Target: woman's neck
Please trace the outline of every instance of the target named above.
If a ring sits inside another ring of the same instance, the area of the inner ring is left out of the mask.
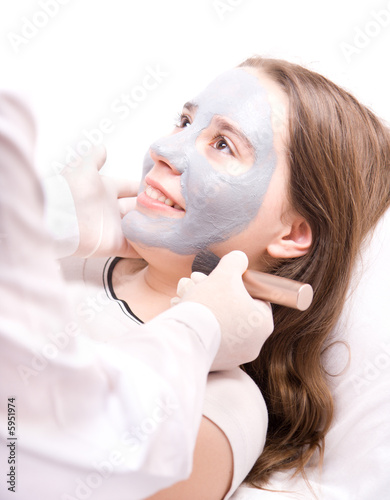
[[[191,271],[190,266],[161,266],[157,266],[151,263],[141,270],[135,268],[133,259],[123,259],[115,266],[112,279],[115,293],[118,298],[127,302],[129,306],[136,316],[145,322],[151,319],[162,312],[170,308],[170,301],[176,294],[177,284],[180,278],[190,275]]]
[[[152,293],[157,294],[163,296],[168,296],[170,299],[176,295],[177,284],[180,278],[179,276],[174,276],[166,271],[158,269],[149,265],[143,270],[142,277],[145,283],[147,289]]]

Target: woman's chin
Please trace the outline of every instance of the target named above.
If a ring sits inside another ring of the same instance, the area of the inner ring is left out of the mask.
[[[196,254],[190,255],[181,255],[174,252],[166,248],[157,247],[153,246],[149,246],[138,241],[136,242],[129,240],[132,246],[139,256],[139,258],[143,259],[157,267],[161,265],[161,266],[165,266],[171,263],[173,263],[179,267],[191,265]]]

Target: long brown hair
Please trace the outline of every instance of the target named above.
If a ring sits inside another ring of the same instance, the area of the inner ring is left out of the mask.
[[[388,128],[366,107],[362,105],[351,95],[324,77],[303,67],[281,60],[253,57],[242,63],[240,67],[251,67],[264,72],[274,80],[289,97],[289,136],[287,150],[290,173],[289,194],[290,205],[307,220],[313,232],[313,243],[307,255],[298,258],[273,262],[268,272],[310,283],[314,290],[314,301],[307,311],[301,312],[278,306],[273,307],[275,330],[263,347],[258,358],[243,368],[255,380],[265,398],[269,414],[269,425],[265,448],[246,479],[255,486],[264,486],[273,472],[289,469],[296,473],[304,473],[304,466],[312,459],[322,461],[325,435],[331,424],[333,409],[332,399],[321,358],[325,348],[331,341],[330,334],[341,312],[349,283],[353,266],[363,240],[390,203],[390,136]]]

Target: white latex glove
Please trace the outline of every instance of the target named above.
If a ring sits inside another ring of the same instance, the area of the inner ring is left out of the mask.
[[[171,300],[173,305],[185,301],[197,302],[206,306],[214,313],[221,327],[222,337],[220,347],[211,368],[212,371],[232,369],[244,363],[254,360],[258,355],[262,346],[273,330],[273,320],[271,307],[269,303],[254,299],[248,294],[242,281],[242,274],[246,271],[248,264],[247,256],[242,251],[233,251],[223,257],[217,266],[209,276],[198,272],[192,273],[191,278],[183,278],[179,281],[177,291],[178,296]]]
[[[107,256],[134,257],[139,257],[128,240],[124,237],[121,227],[121,220],[124,214],[135,206],[138,187],[138,183],[127,180],[117,179],[102,175],[99,172],[106,160],[106,151],[103,146],[93,147],[90,153],[74,166],[68,166],[61,173],[68,183],[74,200],[79,226],[80,243],[75,255],[83,257],[103,257]]]

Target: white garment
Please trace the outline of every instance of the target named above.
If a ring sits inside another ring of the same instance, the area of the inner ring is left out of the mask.
[[[81,294],[74,305],[53,257],[53,244],[42,225],[43,192],[31,164],[34,130],[33,122],[26,108],[12,95],[0,94],[0,232],[1,240],[0,279],[1,307],[0,330],[0,460],[3,479],[0,483],[0,498],[11,498],[12,479],[8,484],[3,477],[13,468],[10,443],[16,446],[16,494],[20,500],[44,500],[85,498],[127,500],[144,498],[188,476],[191,470],[194,447],[201,417],[208,372],[220,341],[219,325],[212,313],[204,306],[192,303],[180,304],[144,325],[131,324],[123,314],[128,332],[105,337],[105,322],[113,326],[107,315],[95,315],[96,328],[86,320],[103,305],[95,301],[103,298]],[[207,386],[208,397],[203,412],[224,429],[233,448],[235,463],[234,488],[243,479],[263,446],[266,423],[266,411],[261,395],[251,380],[239,370],[210,376]],[[6,425],[10,401],[16,406],[16,433],[12,436]],[[259,426],[259,432],[252,434],[255,423]]]
[[[280,500],[284,499],[359,500],[390,499],[390,316],[388,310],[390,303],[390,208],[379,223],[365,249],[355,271],[355,278],[350,288],[349,296],[334,332],[334,339],[340,341],[329,348],[324,359],[327,372],[334,375],[329,378],[335,405],[334,420],[325,440],[325,453],[322,474],[313,468],[306,468],[307,477],[317,497],[308,488],[302,477],[291,479],[289,473],[275,473],[267,487],[280,492],[268,492],[241,486],[231,500]]]

